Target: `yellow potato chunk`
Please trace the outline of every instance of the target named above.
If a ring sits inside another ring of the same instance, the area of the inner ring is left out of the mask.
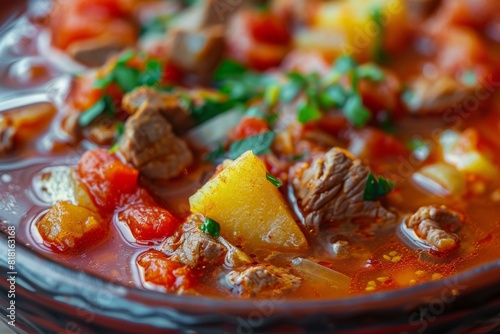
[[[107,230],[101,217],[96,213],[86,208],[69,203],[65,201],[60,201],[53,206],[37,224],[38,231],[46,244],[55,251],[66,252],[81,250],[99,242],[105,235]]]
[[[295,37],[295,44],[302,49],[319,51],[325,55],[333,58],[347,54],[353,56],[359,61],[368,61],[372,55],[376,44],[382,42],[384,48],[389,52],[396,52],[404,43],[408,29],[406,27],[406,9],[404,0],[339,0],[323,2],[318,8],[311,27],[302,30]],[[375,22],[374,13],[379,12],[379,22]],[[382,28],[382,35],[378,30],[380,24]]]
[[[201,188],[189,199],[191,211],[195,213],[200,213],[217,221],[221,227],[221,235],[233,244],[242,246],[248,252],[262,250],[286,252],[302,251],[307,249],[307,242],[303,234],[292,217],[285,201],[278,190],[266,177],[266,168],[262,161],[251,152],[247,151],[234,161],[227,165],[224,169]]]

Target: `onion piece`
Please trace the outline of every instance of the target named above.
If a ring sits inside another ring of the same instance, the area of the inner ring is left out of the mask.
[[[465,191],[465,177],[456,167],[443,163],[436,163],[431,165],[425,166],[417,172],[413,174],[412,178],[415,183],[422,188],[432,194],[443,197],[450,196],[461,196]]]
[[[74,74],[79,73],[83,73],[89,69],[82,64],[72,59],[71,57],[61,50],[54,48],[51,44],[51,36],[49,30],[45,29],[39,34],[37,47],[41,55],[46,59],[56,68],[65,73],[69,73]]]
[[[351,279],[347,276],[337,271],[325,267],[307,259],[297,257],[292,262],[292,264],[296,270],[300,272],[309,283],[314,286],[317,291],[323,292],[339,292],[348,292],[349,290]]]
[[[238,125],[244,114],[239,110],[235,109],[233,110],[229,110],[215,117],[192,129],[186,134],[186,138],[191,141],[212,148],[226,138],[229,131],[237,125]]]

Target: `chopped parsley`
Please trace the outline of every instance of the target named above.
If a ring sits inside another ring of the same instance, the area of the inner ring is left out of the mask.
[[[282,182],[277,178],[271,174],[270,173],[266,173],[266,176],[267,180],[271,182],[276,188],[280,188],[282,186]]]
[[[200,230],[205,233],[210,235],[215,238],[219,237],[221,228],[219,223],[216,221],[208,217],[206,217],[204,223],[200,226]]]
[[[369,173],[365,187],[363,196],[363,200],[368,201],[377,201],[381,197],[385,196],[393,190],[394,186],[394,182],[393,182],[382,177],[379,177],[378,180],[374,177],[372,173]]]
[[[232,143],[229,149],[229,155],[230,159],[235,159],[248,150],[252,150],[255,155],[263,154],[268,153],[271,145],[275,137],[275,133],[272,131],[267,131]]]
[[[372,17],[375,24],[377,28],[377,34],[373,51],[373,59],[378,63],[382,64],[386,62],[388,57],[384,49],[384,25],[382,15],[382,10],[379,8],[373,11]]]
[[[301,101],[303,102],[299,104],[298,109],[298,118],[297,118],[300,123],[305,124],[310,122],[319,120],[320,119],[322,114],[321,113],[314,103],[308,103],[304,101]]]
[[[365,64],[361,65],[357,68],[358,77],[363,79],[364,78],[371,80],[375,82],[379,82],[383,80],[385,76],[383,71],[379,67],[374,64],[370,63]]]
[[[159,61],[151,59],[145,61],[145,68],[142,72],[136,68],[127,66],[127,62],[138,55],[133,51],[127,51],[120,56],[115,63],[113,68],[103,77],[98,79],[94,82],[93,87],[104,91],[112,84],[116,84],[124,94],[129,92],[138,87],[143,85],[150,86],[156,86],[160,83],[163,73],[163,66]],[[105,112],[114,113],[116,109],[111,97],[109,95],[105,95],[88,109],[81,114],[78,119],[79,125],[83,127],[87,126],[100,115]]]

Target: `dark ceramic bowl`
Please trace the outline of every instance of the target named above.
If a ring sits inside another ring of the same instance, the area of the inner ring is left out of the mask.
[[[78,272],[53,261],[19,243],[16,246],[16,264],[15,301],[16,327],[10,328],[20,333],[204,333],[420,333],[489,333],[500,332],[500,261],[485,264],[450,278],[395,291],[383,292],[340,300],[302,301],[270,300],[229,300],[200,297],[171,295],[121,286],[84,272]],[[2,320],[6,322],[10,304],[8,279],[7,236],[0,232],[0,299]],[[26,7],[26,1],[3,1],[0,5],[0,32],[17,19]]]

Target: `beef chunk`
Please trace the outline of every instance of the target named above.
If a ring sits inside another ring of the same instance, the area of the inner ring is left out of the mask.
[[[463,215],[450,209],[443,205],[439,206],[425,206],[421,207],[412,215],[406,220],[407,227],[414,229],[417,237],[418,237],[435,251],[440,252],[447,252],[456,249],[459,241],[457,235],[453,233],[457,231],[464,219]]]
[[[211,75],[214,69],[216,68],[223,56],[225,43],[224,38],[227,21],[238,6],[232,6],[229,11],[222,9],[218,0],[207,0],[191,7],[180,14],[173,23],[167,34],[167,58],[184,71],[198,75],[199,80],[208,82],[212,80]]]
[[[168,44],[169,48],[168,59],[187,72],[198,74],[203,79],[207,78],[217,66],[222,58],[224,50],[224,28],[221,24],[198,30],[188,30],[180,28],[173,28],[169,31],[168,38]]]
[[[421,76],[410,82],[409,87],[410,95],[405,100],[406,106],[411,113],[422,115],[436,113],[441,113],[458,105],[463,102],[465,98],[474,94],[477,89],[477,85],[467,85],[458,81],[456,78],[450,76],[442,75],[436,79],[431,79]]]
[[[432,14],[439,6],[442,0],[406,0],[406,4],[408,7],[408,13],[416,18],[425,18]]]
[[[203,223],[203,216],[194,214],[190,216],[180,229],[172,236],[166,239],[159,250],[170,256],[171,260],[195,267],[200,264],[212,264],[220,262],[227,250],[218,240],[200,230],[199,226]]]
[[[225,278],[225,284],[230,287],[231,294],[246,298],[253,297],[266,298],[273,297],[275,298],[294,290],[299,286],[301,281],[300,278],[287,272],[285,269],[280,268],[270,265],[254,265],[242,271],[231,271]]]
[[[159,91],[153,88],[145,87],[140,87],[125,95],[122,101],[122,107],[130,114],[134,114],[141,108],[144,103],[148,104],[150,109],[158,111],[172,126],[174,132],[178,135],[182,135],[195,125],[194,121],[190,115],[189,109],[182,103],[179,96],[172,93]]]
[[[165,117],[147,102],[144,102],[136,113],[131,116],[127,121],[125,125],[125,131],[119,144],[119,150],[127,160],[131,163],[145,176],[152,179],[161,179],[166,180],[181,174],[185,168],[189,166],[193,160],[193,155],[185,142],[174,134],[171,125]]]
[[[395,214],[384,208],[378,201],[363,201],[364,189],[368,178],[369,170],[366,166],[362,165],[361,161],[353,158],[347,151],[337,148],[333,148],[323,155],[316,157],[310,164],[306,163],[299,164],[292,172],[292,185],[304,218],[303,224],[312,232],[317,232],[323,223],[359,218],[380,219],[384,221],[391,221],[395,219]]]

